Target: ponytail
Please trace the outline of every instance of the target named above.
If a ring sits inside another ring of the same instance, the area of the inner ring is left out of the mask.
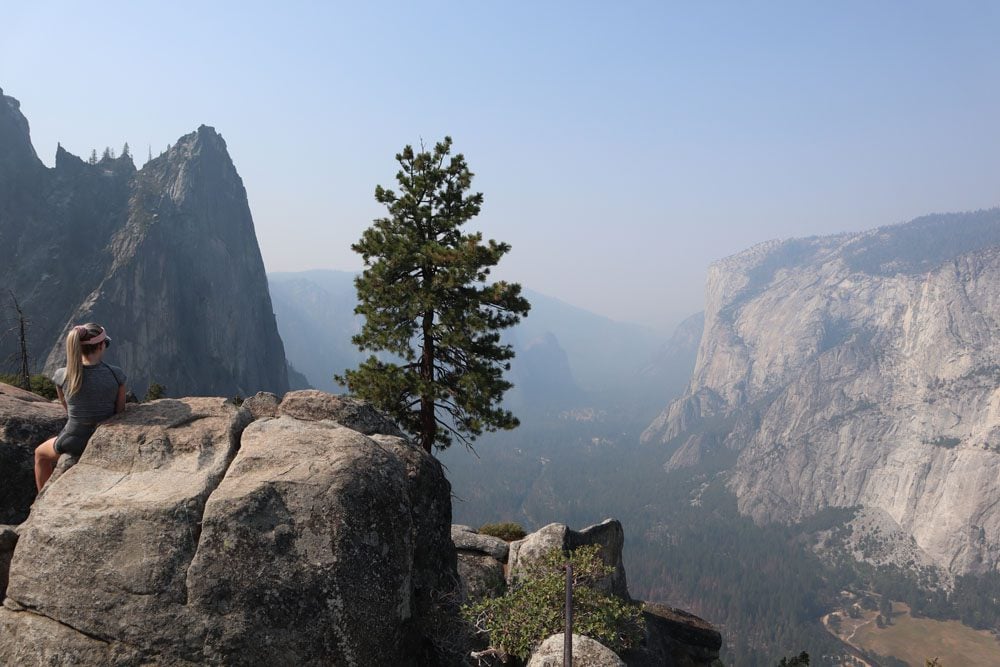
[[[66,361],[65,392],[68,397],[77,393],[81,387],[83,379],[82,362],[82,357],[94,353],[99,347],[110,343],[110,339],[106,335],[104,328],[97,324],[90,323],[83,325],[79,325],[72,328],[66,339]]]
[[[82,327],[74,327],[67,336],[66,343],[66,395],[71,396],[77,393],[82,383],[82,355],[80,339]]]

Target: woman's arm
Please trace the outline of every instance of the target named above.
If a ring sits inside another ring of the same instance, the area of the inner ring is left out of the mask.
[[[115,414],[121,413],[124,409],[126,400],[126,388],[124,384],[119,385],[115,403]]]
[[[59,401],[64,409],[68,414],[68,409],[63,391],[61,387],[57,385],[56,390]]]

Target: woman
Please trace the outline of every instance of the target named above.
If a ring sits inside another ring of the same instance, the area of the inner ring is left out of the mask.
[[[40,492],[51,475],[60,455],[66,453],[78,456],[82,453],[98,424],[124,409],[126,390],[125,385],[126,375],[120,368],[106,364],[102,360],[105,351],[111,342],[104,328],[96,324],[90,323],[74,327],[69,333],[66,340],[67,365],[55,372],[53,379],[57,387],[58,398],[68,413],[68,421],[59,435],[44,442],[35,449],[35,469],[36,486]]]

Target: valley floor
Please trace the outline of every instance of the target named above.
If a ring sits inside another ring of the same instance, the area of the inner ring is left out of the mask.
[[[1000,665],[1000,642],[991,632],[975,630],[957,621],[942,621],[911,616],[909,606],[896,602],[893,606],[892,624],[879,629],[876,620],[878,611],[862,611],[859,618],[851,619],[846,612],[837,614],[841,620],[836,630],[832,627],[829,614],[823,620],[824,625],[830,633],[863,652],[883,656],[892,656],[913,667],[924,667],[926,659],[938,658],[941,667],[953,667],[979,665]]]

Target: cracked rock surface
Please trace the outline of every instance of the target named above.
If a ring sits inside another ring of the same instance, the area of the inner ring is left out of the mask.
[[[429,642],[421,622],[436,594],[449,592],[455,581],[455,559],[450,540],[450,488],[437,462],[400,437],[362,434],[329,418],[309,422],[287,416],[253,420],[250,412],[220,398],[165,399],[132,407],[98,429],[79,462],[46,487],[19,530],[6,598],[0,610],[0,664],[163,665],[215,664],[378,665],[410,664]]]

